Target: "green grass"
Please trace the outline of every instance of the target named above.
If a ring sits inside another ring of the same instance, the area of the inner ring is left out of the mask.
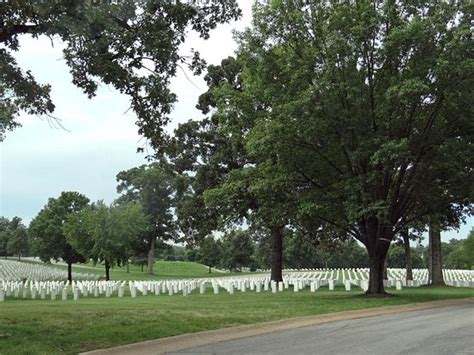
[[[442,299],[470,297],[474,296],[474,290],[458,288],[413,288],[400,291],[389,290],[400,297],[379,299],[360,297],[361,291],[346,292],[339,286],[336,291],[329,291],[325,287],[312,294],[307,290],[296,293],[289,290],[278,294],[249,292],[230,295],[222,291],[218,296],[210,293],[200,295],[195,293],[186,297],[180,296],[154,295],[119,298],[83,298],[78,301],[22,300],[10,298],[0,304],[0,354],[42,354],[73,353],[180,334],[280,319],[342,311],[438,300]]]
[[[130,272],[126,273],[126,268],[115,266],[110,272],[111,280],[153,280],[172,279],[195,278],[201,278],[238,275],[245,275],[245,273],[225,273],[213,270],[209,275],[207,266],[197,263],[192,262],[170,261],[156,261],[154,265],[154,274],[150,274],[146,273],[146,267],[144,268],[145,272],[142,272],[140,266],[130,265]],[[90,263],[86,264],[73,264],[73,272],[93,274],[99,276],[105,276],[105,271],[104,266],[100,264],[95,265]],[[52,264],[47,266],[66,270],[68,266],[60,264]],[[23,262],[44,264],[45,263],[27,260]]]

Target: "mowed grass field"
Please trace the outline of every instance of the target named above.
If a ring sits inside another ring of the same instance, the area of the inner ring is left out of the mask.
[[[400,291],[388,290],[399,297],[378,299],[362,297],[360,289],[348,292],[339,287],[333,292],[324,287],[314,293],[310,293],[308,289],[296,293],[289,289],[278,294],[247,292],[230,295],[223,291],[217,295],[211,294],[210,289],[207,294],[201,295],[196,292],[185,297],[178,295],[154,295],[118,298],[83,298],[77,301],[25,300],[10,298],[0,304],[0,354],[47,354],[74,353],[181,334],[294,317],[368,308],[431,301],[450,298],[462,298],[474,296],[473,289],[451,288],[413,288]]]
[[[143,273],[141,267],[136,265],[130,265],[129,272],[127,272],[125,267],[116,266],[110,270],[110,274],[111,280],[153,280],[172,279],[195,278],[201,278],[238,275],[244,275],[245,273],[226,273],[212,269],[212,272],[209,274],[207,266],[198,263],[177,261],[156,261],[154,265],[154,274],[147,274],[145,265]],[[105,275],[105,270],[103,265],[99,264],[87,263],[89,264],[73,264],[73,272],[94,274],[101,277]],[[67,270],[67,266],[62,264],[49,264],[46,266]],[[36,263],[41,265],[45,265],[43,262],[27,260],[23,260],[23,262],[30,263]]]

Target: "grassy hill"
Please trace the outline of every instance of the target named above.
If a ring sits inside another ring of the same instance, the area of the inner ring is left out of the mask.
[[[194,278],[211,277],[228,275],[225,273],[213,271],[210,275],[208,272],[208,267],[199,263],[175,261],[156,261],[154,265],[154,274],[152,275],[146,273],[146,265],[143,273],[140,266],[131,265],[128,274],[125,267],[121,267],[115,266],[111,272],[111,278],[117,280],[137,280],[160,279]],[[72,270],[76,271],[93,272],[101,275],[105,274],[104,266],[99,264],[94,266],[91,262],[88,264],[79,264],[74,266]]]
[[[141,267],[136,265],[130,265],[130,269],[128,273],[125,267],[114,266],[110,273],[111,280],[150,280],[169,279],[192,278],[202,278],[223,276],[236,275],[232,273],[225,273],[213,269],[211,274],[208,273],[208,267],[199,263],[176,261],[156,261],[154,265],[154,275],[146,274],[146,265],[142,273]],[[100,264],[86,263],[88,264],[73,264],[73,272],[88,273],[104,277],[105,273],[104,265]],[[65,264],[59,263],[47,265],[48,266],[65,270],[68,268]],[[28,260],[23,260],[23,262],[44,264],[43,262]]]

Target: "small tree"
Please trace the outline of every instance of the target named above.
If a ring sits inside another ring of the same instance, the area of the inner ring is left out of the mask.
[[[62,192],[58,198],[50,198],[47,204],[30,223],[28,230],[30,246],[32,255],[38,256],[45,262],[50,262],[52,258],[56,260],[61,259],[68,264],[68,280],[72,282],[72,264],[78,262],[83,262],[87,259],[82,254],[69,243],[63,229],[66,222],[73,215],[82,211],[89,204],[89,199],[85,196],[77,192]]]
[[[138,238],[143,242],[138,244],[142,247],[146,243],[148,261],[147,262],[147,272],[152,275],[156,251],[157,239],[164,241],[175,238],[175,224],[173,218],[172,207],[172,196],[174,192],[173,178],[156,164],[151,164],[147,166],[145,165],[125,171],[120,172],[117,176],[118,185],[117,191],[123,195],[116,201],[120,203],[127,202],[138,202],[143,206],[143,210],[148,217],[149,225]]]
[[[115,205],[107,206],[101,201],[99,201],[86,209],[75,219],[70,221],[67,228],[68,239],[80,249],[90,248],[87,254],[95,263],[100,262],[104,263],[106,280],[110,280],[110,268],[116,265],[121,265],[128,262],[128,251],[133,239],[145,230],[148,222],[147,218],[140,204],[134,203],[128,203],[121,205]],[[87,238],[83,237],[87,234]]]
[[[446,260],[447,267],[451,268],[460,269],[465,269],[472,270],[474,267],[474,233],[472,230],[466,240],[456,243],[451,253],[448,254]]]
[[[216,266],[220,264],[222,259],[222,243],[220,240],[216,240],[211,236],[206,237],[201,243],[197,252],[197,259],[200,263],[208,266],[209,273],[211,273],[211,268]]]
[[[27,230],[19,217],[14,217],[10,223],[10,235],[7,244],[7,250],[10,254],[18,256],[19,261],[23,255],[24,256],[28,254],[29,247],[28,240]]]
[[[242,270],[242,268],[250,266],[254,249],[252,238],[248,230],[234,230],[236,231],[231,231],[226,234],[223,239],[223,256],[222,265],[229,270]]]

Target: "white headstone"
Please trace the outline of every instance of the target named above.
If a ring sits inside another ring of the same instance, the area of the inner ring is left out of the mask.
[[[283,282],[279,282],[278,285],[279,292],[282,292],[284,290],[284,286]]]
[[[396,280],[396,290],[402,290],[402,281],[400,280]]]
[[[350,280],[347,280],[347,278],[344,282],[346,292],[347,291],[351,291],[351,284]]]

